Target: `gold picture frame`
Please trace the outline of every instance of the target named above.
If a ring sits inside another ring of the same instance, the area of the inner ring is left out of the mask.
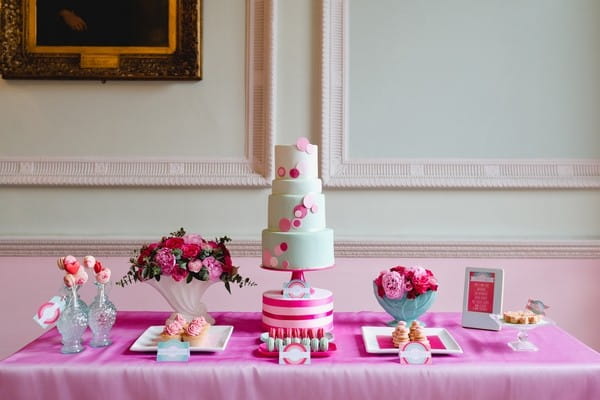
[[[90,2],[88,7],[79,11],[76,7],[84,2],[63,1],[42,3],[43,0],[2,0],[0,14],[0,71],[4,79],[72,79],[105,80],[200,80],[202,76],[202,39],[202,0],[119,0]]]

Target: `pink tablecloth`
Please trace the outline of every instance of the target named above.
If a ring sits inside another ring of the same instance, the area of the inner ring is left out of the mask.
[[[123,398],[148,399],[307,399],[512,399],[600,399],[600,355],[556,326],[546,326],[531,331],[530,338],[541,350],[534,353],[515,353],[506,344],[516,337],[516,331],[509,329],[497,332],[462,329],[459,313],[427,313],[423,319],[429,327],[446,327],[465,351],[458,355],[435,356],[431,366],[401,366],[396,355],[373,355],[366,352],[361,335],[361,326],[381,326],[389,318],[381,312],[335,313],[335,340],[339,350],[330,358],[314,359],[309,366],[280,366],[275,359],[260,358],[255,351],[259,343],[260,313],[214,313],[218,325],[234,325],[234,332],[226,350],[219,353],[193,353],[189,363],[156,363],[154,353],[135,353],[128,350],[137,337],[150,325],[160,325],[168,314],[157,312],[120,312],[112,334],[115,344],[103,349],[86,348],[82,353],[71,355],[60,354],[60,336],[54,328],[15,354],[0,363],[0,399],[106,399],[115,400]],[[85,343],[89,342],[89,331]]]

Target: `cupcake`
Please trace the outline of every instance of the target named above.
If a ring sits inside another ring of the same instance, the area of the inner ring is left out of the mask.
[[[178,320],[174,320],[166,323],[162,332],[159,336],[159,341],[177,340],[181,340],[181,336],[183,332],[183,326]]]
[[[196,347],[201,345],[207,335],[210,325],[203,317],[199,317],[194,319],[186,326],[182,335],[182,341],[189,342],[191,347]]]

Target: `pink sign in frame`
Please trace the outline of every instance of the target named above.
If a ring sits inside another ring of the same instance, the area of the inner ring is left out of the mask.
[[[490,314],[500,314],[502,309],[504,274],[502,269],[477,268],[467,267],[465,271],[465,282],[463,304],[462,327],[492,330],[500,330],[501,326],[498,322],[490,318]]]

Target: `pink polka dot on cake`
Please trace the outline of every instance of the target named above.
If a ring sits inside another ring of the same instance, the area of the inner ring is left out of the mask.
[[[301,219],[293,219],[292,224],[295,228],[299,228],[302,224],[302,223]]]
[[[317,204],[313,204],[313,206],[311,208],[311,212],[313,213],[317,213],[319,208],[318,209],[318,205]]]
[[[279,225],[280,231],[284,232],[288,232],[291,228],[291,223],[289,219],[285,218],[281,218],[279,222]]]
[[[273,250],[274,255],[278,257],[282,255],[283,253],[283,252],[280,246],[275,246]]]
[[[279,246],[281,250],[285,252],[288,248],[288,244],[285,242],[281,242]]]
[[[296,168],[292,168],[290,171],[290,177],[294,178],[294,179],[299,177],[300,176],[300,172]]]
[[[308,209],[310,209],[315,203],[314,198],[311,194],[307,194],[303,199],[303,205]]]
[[[264,249],[262,259],[263,265],[270,265],[271,255],[269,251],[270,250]]]
[[[294,216],[298,218],[304,218],[307,214],[307,208],[302,205],[297,205],[294,209]]]
[[[286,260],[285,259],[282,263],[282,267],[284,268],[288,268],[289,266],[289,262]]]
[[[283,167],[279,167],[277,171],[279,177],[284,177],[286,172],[285,168]]]

